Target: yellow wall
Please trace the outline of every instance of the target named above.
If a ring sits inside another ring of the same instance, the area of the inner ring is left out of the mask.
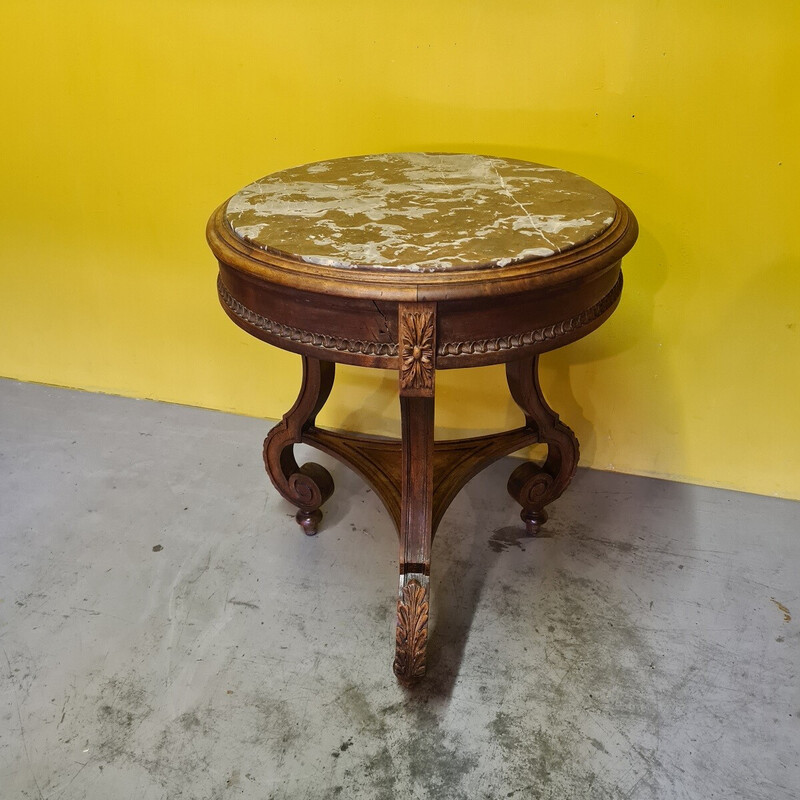
[[[215,266],[204,242],[204,220],[221,200],[261,174],[311,160],[385,150],[475,151],[541,161],[585,174],[627,201],[641,220],[641,239],[626,261],[626,288],[620,310],[593,336],[545,358],[543,382],[551,400],[582,440],[584,465],[800,498],[800,240],[794,220],[798,207],[800,13],[796,2],[530,2],[233,1],[7,2],[0,12],[3,26],[0,200],[0,374],[14,378],[204,406],[269,417],[280,416],[294,399],[300,360],[250,339],[227,320],[215,301]],[[519,419],[504,390],[502,368],[440,374],[437,422],[445,433],[501,427]],[[393,376],[386,373],[345,368],[322,421],[333,426],[388,431],[397,426]]]

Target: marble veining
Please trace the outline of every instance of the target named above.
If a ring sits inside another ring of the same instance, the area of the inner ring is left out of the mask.
[[[616,214],[616,203],[609,193],[581,176],[556,168],[517,160],[465,154],[395,153],[352,157],[308,164],[271,174],[242,189],[228,203],[225,219],[235,235],[257,247],[312,264],[343,268],[412,271],[442,271],[507,265],[540,260],[590,241],[609,227]]]

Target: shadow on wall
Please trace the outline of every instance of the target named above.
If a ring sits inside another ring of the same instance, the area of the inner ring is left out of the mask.
[[[673,383],[667,354],[654,328],[653,320],[655,297],[665,280],[665,254],[648,230],[643,229],[633,252],[623,262],[624,288],[620,304],[606,324],[596,331],[572,344],[544,355],[540,361],[543,390],[551,405],[574,430],[581,444],[581,464],[613,469],[613,463],[598,463],[598,429],[612,441],[612,446],[600,449],[613,456],[613,430],[628,424],[628,413],[636,420],[632,424],[645,428],[639,430],[639,464],[646,465],[653,456],[647,452],[654,439],[660,439],[663,425],[675,430],[680,419],[677,398],[669,392]],[[611,361],[624,354],[633,368],[622,372],[624,383],[606,388],[603,393],[613,401],[613,405],[603,407],[595,403],[592,387],[595,372],[604,380],[603,373]],[[658,465],[652,461],[648,471],[658,471]],[[673,453],[671,461],[680,461],[680,453]],[[580,386],[578,394],[573,391],[573,383]],[[674,437],[674,444],[682,441],[679,435]]]
[[[357,391],[357,395],[353,397],[354,402],[345,406],[351,409],[342,419],[339,426],[342,430],[400,437],[399,402],[398,397],[399,377],[395,370],[369,369],[337,365],[337,380],[341,375],[347,383],[347,392]]]

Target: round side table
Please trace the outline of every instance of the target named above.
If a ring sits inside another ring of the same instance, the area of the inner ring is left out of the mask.
[[[544,400],[538,381],[538,355],[576,340],[598,327],[616,308],[622,288],[621,259],[637,240],[637,220],[621,201],[588,180],[557,168],[510,159],[461,154],[393,153],[322,161],[272,174],[244,188],[216,209],[207,226],[208,242],[219,263],[218,294],[231,320],[255,337],[303,356],[303,380],[297,401],[264,441],[264,460],[269,477],[280,494],[298,508],[297,520],[307,534],[316,534],[322,505],[335,489],[330,473],[317,463],[298,464],[292,451],[295,443],[309,444],[343,461],[363,477],[383,501],[399,532],[400,547],[394,672],[402,682],[413,683],[425,674],[430,590],[431,543],[443,514],[460,489],[489,463],[533,443],[546,443],[549,452],[543,466],[523,461],[509,477],[508,488],[530,533],[535,534],[547,518],[545,507],[561,495],[575,473],[579,442]],[[434,441],[434,399],[436,370],[505,363],[510,393],[524,415],[524,424],[512,431],[474,438]],[[402,439],[398,440],[319,429],[315,421],[332,388],[336,363],[398,370]]]

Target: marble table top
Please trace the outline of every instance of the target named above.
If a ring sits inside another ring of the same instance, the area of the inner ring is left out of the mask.
[[[308,164],[271,174],[245,187],[229,200],[224,219],[234,234],[255,247],[313,265],[387,271],[435,272],[496,267],[541,260],[588,242],[606,230],[614,220],[617,207],[613,196],[587,179],[560,169],[518,160],[465,154],[395,153],[351,157]]]

